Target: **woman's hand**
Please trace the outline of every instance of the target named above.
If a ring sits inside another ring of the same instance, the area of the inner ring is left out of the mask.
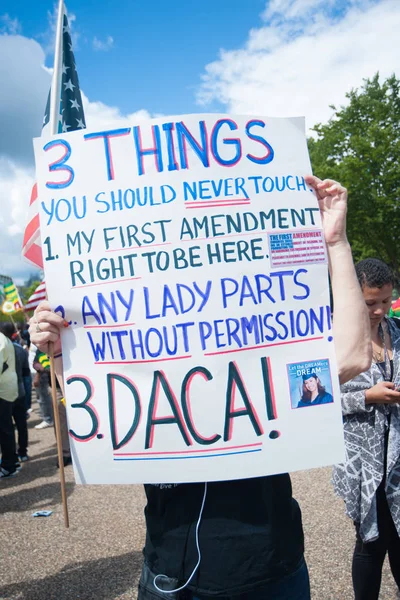
[[[61,352],[60,330],[63,328],[68,326],[68,324],[62,317],[51,310],[50,305],[47,301],[44,301],[39,304],[35,311],[33,316],[30,320],[30,324],[29,331],[31,339],[34,345],[44,352],[48,353],[48,342],[54,342],[54,354]]]
[[[343,242],[347,242],[346,231],[347,197],[347,190],[338,183],[333,180],[327,179],[323,181],[314,176],[306,176],[305,180],[308,185],[313,188],[317,196],[322,222],[325,240],[328,246]]]
[[[365,392],[365,396],[366,404],[380,403],[391,404],[396,403],[400,403],[400,392],[395,389],[394,383],[390,382],[383,381],[378,383],[369,389]]]

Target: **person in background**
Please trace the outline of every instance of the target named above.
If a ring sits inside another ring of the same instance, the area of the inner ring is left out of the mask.
[[[293,498],[289,474],[282,473],[273,476],[207,483],[202,482],[167,486],[146,485],[147,505],[145,512],[147,529],[142,576],[139,585],[138,600],[151,600],[163,598],[179,598],[177,594],[164,593],[155,586],[171,591],[185,587],[184,594],[179,596],[188,600],[218,598],[244,600],[310,600],[310,589],[308,572],[304,557],[304,541],[300,508]],[[335,308],[335,318],[333,322],[335,351],[342,384],[370,366],[371,346],[367,312],[354,270],[351,252],[346,236],[347,191],[336,182],[308,176],[305,182],[315,190],[328,251]],[[60,330],[68,325],[60,315],[52,312],[48,302],[43,302],[36,309],[30,325],[31,340],[45,352],[49,342],[54,342],[55,368],[58,373],[62,373],[62,354],[60,342]],[[84,346],[73,351],[84,353]],[[202,551],[199,559],[198,547]]]
[[[45,406],[48,414],[53,415],[53,407],[49,383],[49,371],[48,369],[49,363],[47,355],[43,354],[42,361],[46,370],[48,375],[47,380],[41,381],[39,372],[35,370],[35,366],[40,369],[43,365],[39,366],[36,359],[40,357],[40,350],[31,342],[29,352],[29,360],[31,373],[34,372],[34,384],[40,408],[41,406],[40,401],[41,395],[45,397]],[[61,389],[57,387],[58,402],[60,421],[61,436],[63,456],[63,463],[65,467],[72,463],[69,440],[69,436],[65,403],[64,399],[61,396]],[[41,407],[41,412],[43,421],[34,428],[42,429],[48,426],[41,425],[45,421],[51,423],[53,422],[45,419]],[[59,468],[58,460],[57,467]]]
[[[50,390],[50,362],[46,354],[37,349],[33,365],[36,372],[34,380],[34,385],[37,389],[38,399],[41,414],[42,422],[34,427],[36,429],[42,429],[54,426],[53,425],[53,415],[52,400]]]
[[[15,351],[12,343],[4,334],[0,332],[0,448],[2,458],[0,468],[0,480],[12,477],[17,473],[15,462],[15,439],[12,418],[12,406],[18,395],[18,384],[17,375],[15,367]]]
[[[355,600],[377,600],[379,596],[383,563],[387,552],[393,576],[400,591],[400,391],[400,330],[394,319],[387,318],[391,305],[394,276],[388,265],[377,259],[366,259],[356,264],[356,272],[368,310],[373,350],[372,362],[367,370],[341,386],[341,394],[346,450],[346,462],[333,468],[333,481],[335,492],[345,500],[347,514],[354,522],[356,533],[356,542],[353,556],[352,573]]]
[[[34,389],[35,391],[36,398],[39,402],[39,395],[37,386],[38,382],[37,372],[34,367],[33,364],[35,360],[37,349],[35,345],[31,342],[29,347],[28,354],[28,360],[30,369],[31,379],[31,395],[30,402],[31,402],[30,406],[27,410],[30,415],[33,411],[32,406],[32,394]]]
[[[17,452],[15,456],[15,462],[17,469],[20,465],[19,461],[25,462],[29,459],[27,454],[28,442],[27,417],[24,377],[30,376],[30,372],[27,353],[17,341],[18,337],[14,324],[10,322],[4,322],[0,324],[0,331],[13,343],[15,354],[15,367],[17,375],[18,385],[18,398],[13,402],[12,411],[12,415],[17,429],[18,439],[18,443]]]
[[[29,418],[32,410],[31,406],[32,402],[32,381],[31,368],[29,373],[23,377],[23,381],[25,390],[25,399],[26,403],[27,419]],[[22,346],[29,356],[30,342],[30,337],[27,323],[18,323],[18,340],[15,340]],[[30,368],[32,366],[29,364]]]
[[[20,323],[18,326],[18,332],[23,342],[23,343],[20,345],[25,346],[29,349],[30,345],[30,343],[29,324],[25,322],[24,323]]]
[[[32,377],[30,367],[29,368],[29,374],[27,374],[23,377],[23,381],[25,392],[25,396],[26,408],[27,418],[29,418],[32,411],[32,405],[31,407],[32,399]],[[28,367],[29,365],[29,356],[27,352],[28,360]]]

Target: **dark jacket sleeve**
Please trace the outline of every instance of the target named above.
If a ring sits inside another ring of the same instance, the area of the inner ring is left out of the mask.
[[[23,377],[27,377],[31,375],[29,364],[28,354],[24,349],[24,356],[22,360],[22,375]]]

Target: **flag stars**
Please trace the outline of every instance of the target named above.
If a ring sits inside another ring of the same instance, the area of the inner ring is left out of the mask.
[[[76,86],[72,83],[71,79],[70,79],[65,83],[64,84],[64,91],[66,91],[68,89],[72,91],[73,91]]]
[[[78,110],[79,112],[80,106],[76,99],[69,99],[71,103],[71,107],[69,108],[73,109],[74,108]]]
[[[60,114],[58,118],[58,131],[64,133],[86,127],[81,96],[72,47],[71,37],[69,31],[68,21],[64,17],[63,30],[63,43],[62,54],[63,58],[60,67],[62,73],[59,106]],[[49,114],[49,107],[45,110]],[[47,117],[46,123],[49,121]]]

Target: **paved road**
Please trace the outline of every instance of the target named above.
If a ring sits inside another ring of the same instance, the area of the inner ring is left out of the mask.
[[[0,600],[131,600],[136,598],[136,588],[142,560],[141,550],[144,538],[143,514],[144,496],[141,486],[75,486],[72,467],[67,467],[67,488],[71,525],[69,530],[64,530],[53,431],[49,429],[38,431],[32,427],[39,422],[37,415],[30,419],[31,444],[30,449],[31,460],[17,477],[0,483]],[[302,507],[313,600],[352,600],[350,571],[353,536],[352,524],[344,515],[342,502],[333,495],[330,485],[330,469],[317,469],[293,474],[294,492]],[[397,594],[386,565],[381,594],[381,600],[395,600]],[[49,518],[32,518],[30,514],[39,509],[50,509],[54,512]]]

